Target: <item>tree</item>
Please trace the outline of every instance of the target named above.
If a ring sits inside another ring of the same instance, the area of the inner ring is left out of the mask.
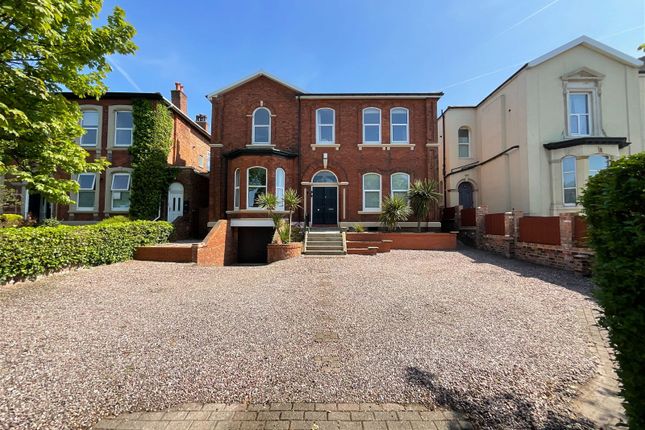
[[[392,197],[386,196],[383,202],[381,214],[379,216],[379,222],[390,231],[397,230],[399,222],[406,221],[412,212],[405,198],[398,196],[394,196]]]
[[[440,193],[436,191],[438,188],[436,181],[427,179],[423,180],[415,180],[408,193],[408,197],[410,201],[410,205],[417,219],[417,228],[420,233],[421,230],[421,221],[427,219],[428,215],[433,204],[438,203],[441,197]]]
[[[291,241],[291,232],[292,216],[295,211],[299,208],[302,202],[302,198],[298,194],[296,190],[292,189],[287,189],[284,194],[284,203],[285,207],[289,213],[288,238],[288,243],[292,242]]]
[[[593,280],[597,287],[595,294],[603,310],[601,323],[608,328],[609,338],[614,347],[619,365],[617,372],[622,381],[622,392],[626,402],[625,406],[630,429],[645,429],[645,216],[645,153],[641,152],[615,161],[589,179],[581,197],[588,226],[589,243],[594,252]]]
[[[257,196],[256,201],[259,207],[266,210],[269,216],[273,221],[275,230],[281,238],[282,237],[281,233],[282,217],[280,214],[276,214],[275,211],[278,205],[278,199],[276,195],[271,193],[265,193]]]
[[[55,202],[70,203],[69,194],[78,190],[78,183],[69,179],[60,179],[75,173],[100,171],[109,164],[103,159],[87,161],[88,153],[74,142],[83,132],[79,124],[81,115],[77,104],[68,101],[60,92],[65,88],[80,97],[100,97],[106,90],[103,80],[111,70],[105,55],[134,53],[136,47],[132,41],[135,30],[125,19],[123,9],[115,8],[104,26],[93,28],[92,21],[97,18],[102,6],[102,0],[3,0],[0,6],[0,176],[4,175],[27,184],[28,188]]]

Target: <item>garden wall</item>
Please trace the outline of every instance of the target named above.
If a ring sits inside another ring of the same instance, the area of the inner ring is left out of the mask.
[[[456,233],[430,233],[426,232],[422,233],[402,232],[364,232],[360,233],[352,232],[347,232],[346,237],[347,241],[366,241],[370,242],[387,240],[391,241],[390,249],[413,250],[451,250],[456,249]]]
[[[208,265],[222,266],[232,264],[236,261],[236,240],[234,232],[227,220],[219,220],[212,228],[204,240],[200,243],[192,245],[192,261],[199,265],[205,266]]]
[[[538,264],[567,270],[571,270],[584,275],[589,275],[593,253],[590,249],[578,246],[584,243],[584,237],[586,230],[584,219],[572,213],[561,214],[557,217],[524,217],[521,211],[492,214],[487,214],[487,207],[483,206],[477,208],[475,236],[475,244],[478,248],[503,255],[508,258],[513,258]]]

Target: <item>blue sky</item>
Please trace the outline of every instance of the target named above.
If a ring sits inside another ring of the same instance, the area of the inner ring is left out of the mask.
[[[104,14],[117,5],[125,9],[127,18],[137,29],[135,41],[139,48],[136,55],[112,57],[115,68],[106,81],[111,91],[162,92],[167,98],[176,81],[184,83],[190,114],[211,113],[206,94],[262,69],[308,92],[405,92],[445,91],[439,106],[475,104],[524,63],[584,34],[633,56],[639,56],[638,46],[645,41],[645,0],[416,0],[327,0],[323,1],[285,0],[214,1],[210,0],[105,0]]]

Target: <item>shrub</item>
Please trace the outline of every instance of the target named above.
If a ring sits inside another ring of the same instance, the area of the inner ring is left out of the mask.
[[[47,218],[43,219],[39,225],[39,226],[46,227],[56,227],[61,225],[61,221],[58,220],[54,218]]]
[[[0,217],[0,228],[9,227],[19,227],[23,225],[24,221],[23,217],[18,214],[2,214]]]
[[[620,367],[618,373],[622,380],[625,405],[630,428],[645,428],[645,335],[645,248],[645,162],[645,152],[614,161],[607,168],[590,178],[581,198],[588,224],[588,242],[595,252],[593,278],[597,286],[596,295],[603,310],[602,324],[606,326]]]
[[[353,230],[358,233],[364,232],[365,230],[362,224],[358,223],[357,223],[353,225]]]
[[[387,196],[383,201],[382,210],[379,219],[380,223],[390,231],[396,230],[399,226],[399,222],[405,221],[411,215],[412,211],[405,199],[399,196],[395,196],[391,197]]]
[[[417,219],[417,228],[420,233],[421,229],[421,224],[422,220],[426,220],[431,208],[439,202],[442,195],[437,190],[439,189],[439,185],[436,181],[428,179],[423,180],[415,180],[408,193],[411,208]]]
[[[132,221],[127,216],[121,215],[115,215],[117,216],[112,216],[104,219],[98,223],[102,225],[128,222]]]
[[[165,222],[137,221],[110,225],[100,224],[81,226],[38,227],[26,227],[18,229],[0,229],[0,285],[12,280],[30,279],[40,275],[58,271],[66,268],[102,265],[131,259],[137,246],[166,242],[173,229],[172,224]]]

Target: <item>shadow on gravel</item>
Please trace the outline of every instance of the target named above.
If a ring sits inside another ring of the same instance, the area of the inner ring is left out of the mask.
[[[473,248],[460,244],[457,251],[463,255],[473,260],[474,263],[483,264],[491,264],[512,272],[524,277],[534,278],[560,286],[583,295],[589,298],[593,298],[592,293],[593,284],[590,278],[585,278],[568,271],[563,270],[550,267],[537,265],[532,263],[514,259],[508,259],[500,255]]]
[[[501,395],[484,398],[476,399],[466,393],[443,387],[436,383],[433,373],[423,371],[415,367],[408,367],[406,378],[408,383],[428,390],[439,405],[465,414],[470,421],[479,428],[542,429],[546,430],[557,429],[594,429],[593,423],[585,419],[579,419],[559,414],[553,411],[548,411],[545,418],[539,421],[535,419],[535,405],[531,402],[519,397],[513,393],[505,393]]]

